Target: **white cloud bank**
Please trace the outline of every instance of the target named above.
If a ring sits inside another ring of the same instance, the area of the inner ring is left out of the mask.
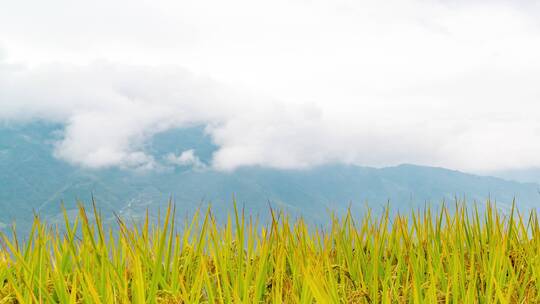
[[[7,50],[3,64],[0,58],[0,120],[23,120],[42,119],[66,123],[64,138],[57,145],[55,155],[71,163],[94,168],[114,166],[152,168],[156,161],[143,150],[143,143],[157,132],[197,124],[207,124],[207,131],[219,148],[211,164],[215,169],[230,170],[241,166],[258,165],[282,168],[302,168],[332,162],[382,166],[407,162],[448,167],[472,171],[540,166],[540,8],[535,1],[315,1],[274,1],[263,3],[251,1],[185,1],[118,2],[113,6],[101,1],[73,7],[63,0],[44,3],[37,1],[30,6],[15,0],[0,12],[0,42]]]

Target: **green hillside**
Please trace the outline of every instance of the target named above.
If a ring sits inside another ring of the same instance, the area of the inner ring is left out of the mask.
[[[497,201],[502,208],[516,198],[518,205],[523,208],[536,207],[540,197],[537,184],[512,182],[492,177],[483,177],[445,169],[407,165],[379,169],[338,164],[322,166],[306,170],[281,170],[256,167],[241,168],[233,172],[220,172],[210,169],[195,169],[188,166],[174,166],[163,160],[167,154],[193,149],[203,162],[209,164],[216,148],[200,127],[181,129],[159,134],[146,144],[145,149],[155,157],[162,166],[158,169],[144,172],[119,169],[88,170],[75,167],[55,158],[53,154],[55,140],[61,137],[62,126],[42,123],[34,123],[26,125],[4,125],[0,130],[0,228],[5,227],[15,218],[20,226],[28,226],[34,211],[51,220],[59,220],[61,201],[68,210],[75,210],[77,200],[89,202],[93,196],[107,219],[112,219],[113,212],[129,217],[141,217],[149,207],[152,216],[172,197],[176,203],[180,214],[190,213],[196,208],[211,201],[217,216],[230,210],[230,202],[234,194],[240,205],[245,205],[246,211],[252,214],[266,214],[269,204],[283,209],[293,215],[302,215],[311,222],[325,222],[329,209],[342,214],[350,204],[352,210],[362,210],[366,202],[375,207],[385,205],[389,200],[396,210],[422,206],[428,201],[438,204],[444,199],[451,201],[457,198],[464,198],[468,201],[484,201],[489,197]]]

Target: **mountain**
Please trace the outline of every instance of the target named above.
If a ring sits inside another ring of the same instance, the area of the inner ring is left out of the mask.
[[[540,183],[540,168],[536,167],[531,168],[517,169],[488,172],[490,173],[488,174],[498,177],[509,180],[521,182],[526,183]]]
[[[53,156],[54,144],[61,136],[62,126],[41,122],[20,125],[0,125],[0,229],[4,229],[15,219],[18,226],[28,227],[34,211],[51,223],[61,220],[62,202],[70,214],[76,211],[77,199],[89,205],[93,195],[98,206],[107,219],[113,220],[113,212],[125,217],[137,219],[149,209],[152,216],[157,215],[157,210],[165,208],[168,198],[174,198],[179,214],[193,213],[196,208],[211,202],[215,214],[221,218],[231,209],[233,196],[251,214],[265,216],[269,206],[284,209],[296,216],[302,216],[313,223],[324,222],[330,210],[342,213],[349,207],[362,213],[366,203],[375,208],[391,203],[395,211],[422,206],[426,203],[439,204],[444,200],[453,202],[455,198],[483,202],[489,197],[498,202],[499,206],[507,206],[515,198],[521,208],[537,208],[540,197],[538,184],[509,181],[494,177],[473,175],[447,169],[409,165],[384,168],[375,168],[336,164],[332,164],[304,170],[281,170],[258,167],[241,168],[232,172],[221,172],[206,168],[198,168],[168,164],[165,160],[167,153],[177,153],[191,149],[207,165],[216,149],[201,127],[195,127],[164,132],[153,137],[143,148],[162,164],[161,168],[148,171],[117,169],[91,170],[72,166]]]

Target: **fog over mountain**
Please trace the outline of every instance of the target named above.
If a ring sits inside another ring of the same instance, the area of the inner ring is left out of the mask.
[[[249,215],[266,217],[270,207],[287,210],[292,216],[303,216],[311,223],[325,223],[330,211],[342,213],[349,207],[360,215],[368,205],[378,212],[389,202],[395,211],[424,206],[427,202],[436,208],[444,201],[453,204],[456,199],[484,204],[489,197],[502,208],[507,208],[514,198],[522,209],[536,208],[540,197],[538,184],[513,182],[491,177],[481,177],[447,169],[407,165],[377,169],[350,165],[332,164],[306,169],[273,169],[256,166],[240,168],[232,172],[216,170],[206,165],[212,160],[212,153],[217,149],[201,127],[174,130],[157,134],[142,149],[156,161],[153,170],[111,168],[107,169],[87,169],[69,164],[52,156],[56,138],[61,138],[62,125],[41,122],[21,125],[5,125],[0,128],[0,209],[4,211],[0,215],[1,228],[6,230],[12,221],[16,220],[19,228],[27,229],[35,212],[50,223],[62,222],[62,204],[71,215],[76,212],[78,200],[89,206],[93,197],[108,221],[114,221],[114,213],[135,220],[142,217],[148,208],[152,216],[156,216],[159,209],[163,210],[171,197],[176,204],[179,216],[192,213],[198,208],[211,204],[219,219],[232,210],[233,195]],[[181,156],[171,158],[171,152]]]

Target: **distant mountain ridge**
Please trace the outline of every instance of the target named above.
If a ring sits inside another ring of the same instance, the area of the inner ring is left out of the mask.
[[[456,198],[484,202],[489,196],[503,206],[510,204],[514,197],[521,208],[535,208],[540,205],[539,185],[534,183],[520,183],[487,176],[479,176],[446,169],[411,165],[403,165],[381,169],[338,164],[332,164],[304,170],[281,170],[258,167],[247,167],[238,169],[233,172],[221,172],[210,169],[196,170],[188,166],[169,165],[159,170],[140,172],[118,169],[88,170],[70,165],[53,157],[53,143],[63,126],[47,123],[34,123],[23,125],[0,125],[0,230],[16,219],[18,225],[28,225],[34,211],[51,222],[60,220],[62,200],[68,212],[75,212],[77,199],[89,203],[93,194],[100,209],[111,216],[113,211],[123,216],[136,218],[143,215],[147,208],[154,213],[165,205],[169,198],[173,198],[180,213],[193,212],[195,208],[211,201],[215,214],[222,215],[231,208],[233,196],[252,214],[266,214],[269,205],[288,210],[291,214],[300,215],[311,221],[325,221],[328,210],[343,212],[350,206],[354,210],[362,210],[366,202],[371,206],[383,206],[389,201],[395,209],[403,209],[422,206],[427,202],[438,204],[443,200],[452,201]],[[192,148],[202,162],[209,163],[216,148],[199,127],[171,131],[156,135],[144,148],[160,161],[169,153],[179,153]]]

